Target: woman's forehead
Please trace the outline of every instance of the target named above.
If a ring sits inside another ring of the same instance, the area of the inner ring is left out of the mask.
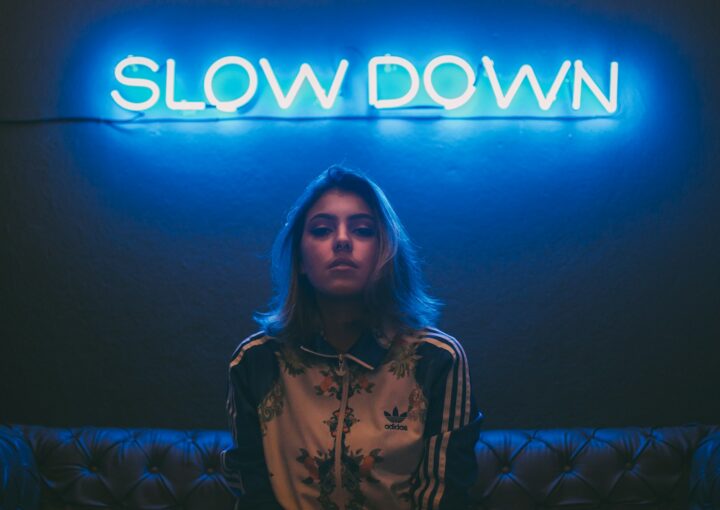
[[[307,213],[308,221],[318,214],[323,215],[335,216],[341,218],[359,215],[367,215],[374,216],[373,212],[369,205],[361,196],[354,192],[333,188],[323,193],[312,206]]]

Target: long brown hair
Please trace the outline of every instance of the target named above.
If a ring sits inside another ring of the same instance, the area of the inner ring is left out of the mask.
[[[433,325],[439,313],[439,301],[429,296],[422,278],[416,251],[399,219],[382,190],[364,174],[335,164],[323,172],[309,184],[288,213],[287,220],[274,242],[272,253],[272,275],[274,294],[267,312],[257,312],[254,318],[267,334],[289,341],[298,341],[317,334],[322,328],[313,288],[307,278],[300,270],[300,244],[307,212],[324,193],[331,189],[355,193],[365,201],[378,219],[378,260],[364,294],[368,325],[375,328],[419,328]]]

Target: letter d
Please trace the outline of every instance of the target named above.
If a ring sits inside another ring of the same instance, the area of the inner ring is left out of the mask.
[[[419,89],[420,81],[418,72],[411,62],[403,58],[394,56],[388,54],[384,56],[378,56],[371,58],[368,64],[368,90],[369,104],[377,109],[399,107],[409,103],[416,95]],[[398,98],[390,99],[378,99],[377,94],[377,68],[381,65],[398,65],[405,69],[409,74],[411,81],[410,88],[406,94]]]

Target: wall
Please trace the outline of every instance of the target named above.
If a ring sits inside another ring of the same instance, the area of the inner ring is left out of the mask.
[[[0,6],[0,60],[5,70],[0,81],[0,154],[1,268],[0,421],[56,425],[96,425],[224,428],[225,365],[236,343],[255,329],[250,315],[269,299],[268,250],[289,206],[310,179],[329,164],[339,162],[368,172],[386,191],[423,255],[426,276],[435,295],[447,303],[440,326],[460,338],[467,350],[478,400],[489,428],[720,423],[715,393],[720,384],[720,239],[718,193],[718,39],[712,2],[598,1],[427,4],[319,2],[112,2],[28,2]],[[421,111],[391,119],[369,116],[301,120],[278,116],[218,122],[179,122],[166,110],[157,115],[172,121],[118,123],[101,120],[132,118],[109,100],[113,65],[126,54],[147,51],[155,55],[195,58],[241,51],[256,59],[265,51],[291,67],[307,54],[325,63],[347,54],[354,63],[391,50],[425,63],[439,52],[460,53],[476,64],[484,53],[515,69],[525,59],[553,68],[563,57],[620,62],[620,109],[615,116],[580,118],[424,118]]]

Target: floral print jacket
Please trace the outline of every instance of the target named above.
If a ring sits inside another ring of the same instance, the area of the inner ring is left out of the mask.
[[[251,509],[321,510],[400,509],[461,509],[468,505],[467,489],[475,479],[476,465],[473,451],[481,418],[472,397],[466,355],[457,340],[436,329],[426,328],[395,336],[392,341],[381,334],[366,332],[347,353],[339,354],[320,336],[299,345],[291,345],[259,332],[241,341],[230,362],[227,408],[235,444],[222,454],[225,478],[238,497],[238,510]]]

